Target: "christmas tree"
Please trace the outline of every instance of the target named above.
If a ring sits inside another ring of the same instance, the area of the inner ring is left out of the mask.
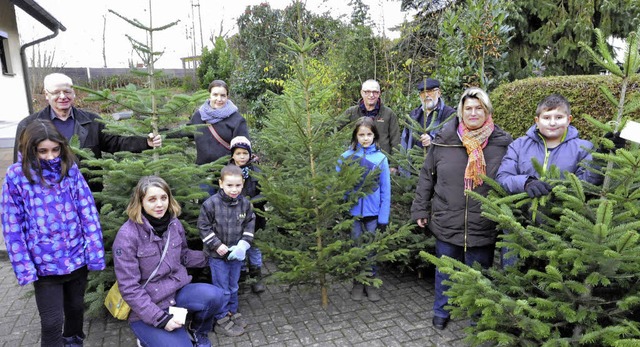
[[[132,73],[146,78],[148,82],[143,88],[133,85],[118,89],[98,91],[77,87],[93,95],[85,101],[99,101],[117,105],[119,109],[126,110],[132,114],[129,119],[118,120],[102,118],[107,125],[106,131],[123,136],[146,136],[151,130],[154,134],[163,133],[163,146],[140,153],[120,152],[113,154],[106,154],[100,159],[92,159],[83,154],[85,166],[82,171],[93,181],[101,183],[103,187],[102,191],[94,192],[94,196],[101,207],[100,212],[108,266],[105,271],[90,273],[85,301],[89,304],[88,315],[96,315],[103,311],[103,303],[106,292],[115,281],[111,258],[111,246],[119,228],[127,219],[125,211],[132,191],[141,176],[158,175],[167,181],[175,197],[181,205],[183,211],[180,219],[195,245],[199,239],[196,223],[199,212],[200,202],[209,195],[200,188],[201,184],[212,184],[216,172],[223,165],[221,160],[215,163],[196,166],[194,145],[180,135],[193,133],[193,127],[180,126],[195,107],[207,98],[206,90],[189,95],[177,94],[171,89],[157,87],[156,81],[162,74],[154,70],[154,64],[162,54],[153,49],[153,34],[158,31],[167,29],[178,23],[174,22],[158,27],[152,25],[151,3],[149,3],[149,25],[135,19],[129,19],[115,12],[110,11],[146,34],[146,44],[127,35],[134,49],[143,61],[147,69],[131,71]]]
[[[438,259],[426,253],[420,254],[451,276],[449,294],[452,317],[468,317],[475,323],[466,329],[468,342],[477,345],[487,342],[503,346],[640,346],[640,237],[640,151],[637,144],[627,144],[627,148],[614,150],[610,140],[604,139],[595,144],[599,150],[593,153],[596,171],[605,176],[604,185],[596,186],[581,181],[574,175],[566,172],[562,179],[557,169],[545,175],[554,188],[548,197],[531,199],[524,193],[508,196],[497,183],[486,179],[496,190],[486,198],[470,192],[471,197],[482,200],[485,216],[498,223],[500,228],[508,232],[497,245],[511,249],[509,254],[518,258],[517,263],[504,269],[489,269],[471,268],[449,258]],[[588,117],[603,133],[619,131],[630,114],[640,107],[639,97],[626,95],[626,87],[640,67],[637,33],[632,33],[627,40],[627,50],[622,68],[615,63],[603,37],[598,30],[598,53],[588,49],[595,62],[621,78],[619,97],[606,88],[601,89],[618,110],[611,123],[599,123]]]
[[[372,262],[379,262],[392,259],[407,251],[393,245],[400,243],[407,233],[406,229],[378,234],[360,247],[355,247],[349,236],[353,220],[345,217],[357,198],[371,192],[375,172],[362,179],[364,169],[351,160],[345,160],[337,171],[338,160],[348,145],[347,134],[351,132],[350,126],[338,131],[340,120],[338,116],[341,112],[335,109],[333,100],[339,90],[329,77],[327,67],[316,60],[307,58],[307,53],[315,47],[309,40],[299,43],[289,39],[286,47],[297,55],[297,63],[291,67],[291,76],[283,85],[283,94],[273,98],[274,109],[270,112],[262,130],[257,139],[265,158],[261,167],[263,171],[259,178],[263,194],[268,202],[267,229],[256,236],[258,244],[263,252],[276,263],[278,269],[270,279],[283,283],[320,288],[322,306],[327,308],[330,283],[352,279],[377,286],[382,282],[378,279],[370,279],[366,270]],[[361,189],[353,190],[358,184]]]

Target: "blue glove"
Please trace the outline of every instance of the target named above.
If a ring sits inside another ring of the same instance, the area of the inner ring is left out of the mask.
[[[227,259],[230,260],[237,260],[242,261],[245,259],[246,251],[250,248],[250,244],[244,240],[240,240],[237,245],[233,246],[228,249],[228,253],[229,255]]]

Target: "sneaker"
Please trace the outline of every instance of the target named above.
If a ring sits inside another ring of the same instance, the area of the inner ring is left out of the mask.
[[[351,291],[351,299],[355,301],[360,301],[363,299],[364,289],[364,285],[360,283],[354,283],[353,287]]]
[[[381,300],[381,296],[379,294],[379,288],[377,288],[373,286],[365,286],[365,291],[369,300],[373,302],[377,302],[377,301]]]
[[[248,323],[241,313],[236,313],[234,314],[229,316],[229,317],[234,324],[244,329],[245,328],[248,326]]]
[[[215,333],[224,335],[232,337],[240,336],[244,333],[244,329],[240,326],[236,325],[230,318],[231,317],[227,316],[223,318],[218,320],[217,321],[214,328]]]
[[[194,334],[195,338],[194,347],[211,347],[212,345],[207,334],[197,333]]]
[[[142,347],[141,343],[139,339],[136,339],[136,341],[137,347]]]

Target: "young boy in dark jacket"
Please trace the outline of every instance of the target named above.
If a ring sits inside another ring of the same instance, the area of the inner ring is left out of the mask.
[[[221,176],[219,182],[220,190],[205,201],[201,209],[197,225],[204,244],[204,250],[209,256],[209,263],[212,275],[212,283],[224,290],[224,303],[221,310],[215,314],[216,324],[214,330],[217,333],[229,336],[238,336],[243,334],[247,323],[238,311],[238,285],[241,267],[254,236],[255,217],[250,201],[241,194],[244,181],[240,167],[233,165],[226,165],[221,171]]]
[[[260,201],[262,197],[260,190],[258,179],[249,172],[261,172],[258,168],[253,165],[253,159],[251,143],[248,138],[241,136],[237,136],[232,139],[230,145],[231,156],[230,164],[235,164],[241,168],[244,181],[244,185],[242,191],[242,195],[250,199],[254,208],[264,211],[265,201]],[[249,276],[254,281],[251,286],[253,293],[259,293],[264,292],[266,288],[262,282],[261,268],[262,266],[262,254],[259,248],[254,245],[247,251],[247,258],[249,265]],[[255,232],[264,228],[267,220],[262,216],[256,214],[255,225]]]

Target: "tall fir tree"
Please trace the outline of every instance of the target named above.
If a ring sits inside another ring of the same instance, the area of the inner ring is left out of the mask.
[[[197,92],[192,95],[176,94],[170,89],[157,87],[156,80],[162,73],[154,70],[154,64],[163,53],[153,49],[153,34],[158,31],[165,30],[173,26],[176,22],[154,28],[152,21],[152,9],[150,0],[149,5],[149,24],[147,25],[136,19],[130,19],[112,11],[116,15],[134,27],[143,31],[146,36],[146,44],[127,35],[134,49],[145,64],[146,69],[132,71],[133,74],[146,77],[148,82],[143,88],[133,85],[113,90],[96,91],[85,88],[77,87],[91,94],[85,101],[99,101],[117,105],[121,109],[133,112],[131,118],[117,121],[109,117],[103,118],[108,132],[126,136],[147,136],[151,129],[154,134],[163,133],[163,143],[161,147],[139,153],[121,152],[105,155],[99,159],[87,157],[87,153],[80,153],[86,166],[81,170],[93,180],[103,184],[103,191],[93,193],[100,206],[101,221],[108,265],[105,271],[91,273],[89,279],[85,300],[89,306],[87,313],[90,317],[103,313],[103,303],[106,292],[115,281],[111,251],[111,246],[119,228],[128,218],[125,212],[132,191],[140,177],[147,175],[159,175],[168,182],[176,199],[180,202],[183,212],[180,218],[188,234],[192,234],[192,240],[199,240],[198,233],[195,227],[200,207],[199,202],[208,195],[198,187],[202,184],[212,184],[214,175],[211,170],[223,166],[220,162],[199,166],[195,165],[195,151],[186,138],[179,136],[194,131],[193,127],[178,126],[183,118],[208,97],[206,91]]]
[[[600,186],[582,182],[574,174],[565,174],[563,179],[556,168],[545,175],[554,188],[549,196],[531,199],[524,193],[508,196],[496,182],[485,181],[495,187],[495,193],[486,198],[472,193],[473,197],[482,201],[485,215],[508,232],[498,244],[511,250],[509,255],[518,256],[517,264],[502,270],[471,268],[449,258],[438,258],[425,253],[421,255],[438,266],[440,270],[451,275],[449,295],[453,316],[473,319],[478,324],[467,328],[467,341],[474,345],[490,342],[507,346],[640,346],[640,218],[640,150],[635,143],[614,151],[611,140],[596,141],[597,152],[593,152],[594,162],[601,167],[596,170],[605,176],[605,183]],[[595,123],[603,133],[619,130],[630,113],[640,108],[640,98],[636,95],[626,95],[626,86],[640,67],[637,33],[631,33],[627,40],[627,50],[622,68],[616,64],[600,31],[596,31],[598,50],[586,49],[595,62],[621,79],[621,90],[615,93],[602,87],[608,99],[619,108],[611,123]]]
[[[354,242],[350,240],[350,232],[353,221],[345,216],[358,198],[371,191],[374,182],[370,174],[362,182],[363,168],[351,161],[345,159],[340,171],[335,171],[340,155],[347,147],[346,133],[351,129],[335,131],[339,123],[338,113],[332,102],[336,95],[337,86],[326,77],[327,68],[316,60],[308,59],[308,53],[316,46],[308,40],[298,43],[290,39],[286,47],[297,55],[297,62],[291,69],[291,78],[283,83],[283,94],[274,98],[274,107],[257,139],[268,162],[263,163],[260,178],[262,192],[269,204],[267,229],[257,235],[257,242],[263,252],[276,262],[278,270],[272,276],[272,280],[291,285],[302,285],[320,288],[322,306],[326,308],[330,300],[328,295],[331,283],[353,279],[378,286],[382,281],[368,279],[366,267],[373,261],[379,262],[392,259],[407,251],[398,247],[395,251],[389,251],[389,247],[402,242],[408,231],[404,229],[380,234],[361,247],[354,247]],[[363,184],[361,190],[353,191],[359,182]]]

